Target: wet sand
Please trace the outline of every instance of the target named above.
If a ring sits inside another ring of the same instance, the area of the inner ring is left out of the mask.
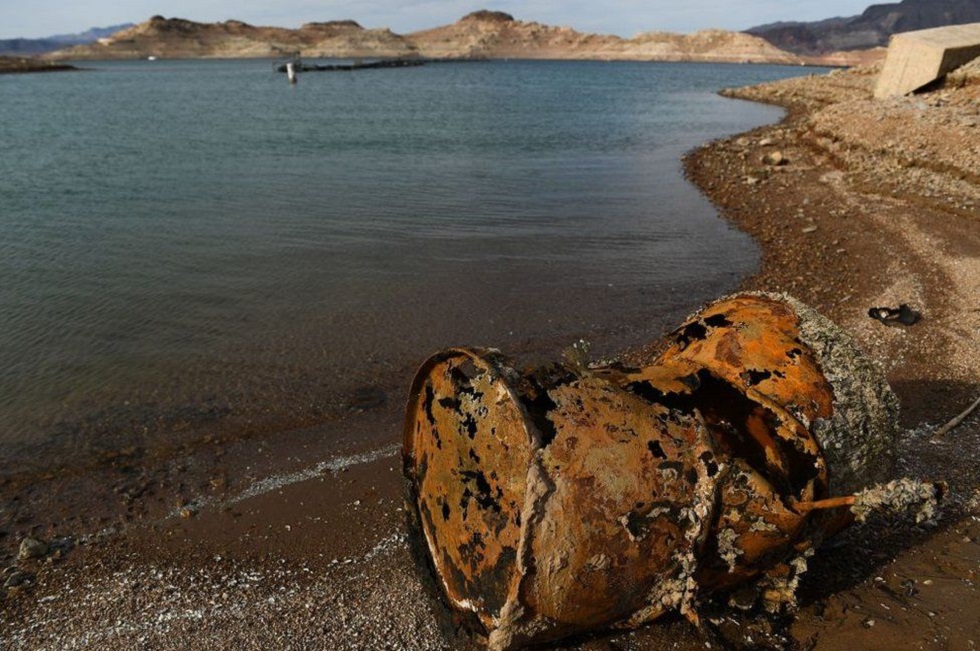
[[[761,272],[743,283],[748,288],[790,292],[846,327],[869,353],[884,363],[903,406],[903,435],[898,443],[901,474],[949,482],[945,515],[936,529],[880,520],[852,529],[820,550],[801,586],[801,611],[790,621],[770,622],[706,607],[703,631],[675,618],[639,631],[570,642],[565,648],[596,650],[743,648],[973,648],[980,640],[978,569],[980,565],[980,413],[940,440],[933,440],[934,425],[947,421],[980,394],[980,236],[976,179],[980,171],[980,128],[967,126],[976,112],[980,83],[879,106],[867,100],[871,74],[854,72],[785,82],[738,93],[742,97],[779,103],[790,109],[783,123],[707,145],[686,157],[685,170],[727,217],[764,246]],[[207,442],[152,463],[127,450],[106,461],[105,470],[9,480],[3,487],[4,579],[17,578],[0,603],[0,640],[13,649],[212,649],[321,648],[459,649],[470,646],[428,594],[410,559],[401,509],[402,487],[396,437],[401,425],[401,395],[366,401],[329,425],[343,437],[339,451],[322,429],[299,429],[278,437]],[[40,559],[13,561],[20,538],[28,533],[51,541],[67,531],[92,532]],[[867,317],[868,307],[905,302],[923,314],[922,321],[908,328],[887,327]],[[762,157],[778,150],[788,163],[767,166]],[[31,518],[16,502],[32,501]],[[929,149],[938,136],[949,140]]]

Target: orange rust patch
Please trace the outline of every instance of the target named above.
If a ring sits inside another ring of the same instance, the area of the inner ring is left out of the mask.
[[[591,628],[620,620],[647,606],[651,587],[679,573],[677,558],[697,545],[701,522],[685,516],[694,501],[698,484],[706,479],[704,462],[714,457],[706,435],[693,418],[641,400],[599,379],[587,378],[549,392],[556,407],[549,413],[556,430],[556,439],[542,452],[541,465],[552,486],[533,537],[534,573],[525,581],[525,603],[531,610],[559,625]]]
[[[827,495],[828,477],[826,463],[817,441],[809,427],[817,418],[829,418],[833,413],[833,391],[816,360],[815,354],[800,339],[800,319],[787,304],[767,296],[739,295],[711,305],[668,336],[673,343],[649,365],[633,372],[602,371],[609,380],[651,399],[683,404],[701,411],[714,434],[718,447],[737,455],[745,453],[746,436],[760,455],[758,468],[780,492],[797,500],[819,499]]]
[[[754,295],[739,295],[710,305],[696,317],[673,332],[669,337],[674,342],[652,365],[673,366],[677,364],[706,368],[736,386],[755,391],[795,414],[808,425],[818,418],[829,418],[833,412],[833,394],[831,386],[819,367],[813,351],[800,341],[800,319],[788,305],[772,298]]]
[[[416,504],[429,551],[447,597],[459,609],[476,611],[487,626],[498,615],[518,577],[515,568],[521,528],[521,510],[524,504],[526,475],[531,453],[531,438],[521,407],[490,358],[481,358],[477,352],[458,350],[430,361],[420,372],[408,411],[406,451],[417,486]]]
[[[809,518],[788,508],[781,497],[766,479],[742,460],[734,459],[720,487],[719,494],[720,502],[711,540],[699,566],[698,585],[707,591],[731,588],[760,574],[774,562],[783,559],[798,540]]]

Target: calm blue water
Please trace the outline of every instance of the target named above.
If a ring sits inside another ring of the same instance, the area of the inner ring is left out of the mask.
[[[415,364],[440,346],[468,343],[548,355],[584,335],[603,353],[646,340],[696,304],[731,288],[756,265],[756,248],[747,237],[729,228],[681,177],[680,155],[702,141],[778,119],[778,110],[717,98],[716,89],[801,74],[797,67],[612,63],[501,62],[345,73],[309,73],[291,88],[267,61],[89,63],[90,73],[0,76],[0,460],[52,458],[130,444],[153,446],[179,433],[217,427],[288,427],[340,414],[358,387],[378,385],[399,399]]]

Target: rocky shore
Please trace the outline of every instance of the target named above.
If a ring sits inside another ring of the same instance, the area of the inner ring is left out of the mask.
[[[973,64],[928,94],[884,102],[871,100],[874,68],[796,79],[727,93],[733,97],[780,104],[789,111],[784,122],[703,146],[685,158],[687,175],[714,201],[724,216],[759,240],[764,253],[759,274],[745,281],[745,288],[787,292],[812,305],[848,330],[873,357],[882,361],[903,406],[903,434],[898,442],[900,474],[946,481],[951,490],[938,528],[919,528],[907,522],[872,521],[835,540],[815,557],[801,587],[801,610],[792,620],[775,622],[733,609],[702,612],[702,631],[677,618],[635,632],[580,640],[560,648],[593,651],[728,648],[969,649],[980,643],[980,576],[980,412],[941,438],[934,431],[980,395],[980,66]],[[0,558],[0,647],[15,649],[230,649],[305,648],[466,649],[469,644],[428,597],[406,545],[398,448],[389,435],[400,428],[397,399],[349,432],[349,449],[327,457],[317,432],[304,430],[257,447],[246,442],[220,450],[229,472],[245,480],[231,485],[216,475],[208,493],[141,510],[139,519],[107,519],[85,539],[59,540],[56,527],[19,527],[37,540],[0,540],[12,553]],[[922,317],[913,325],[888,326],[869,317],[868,308],[907,305]],[[194,463],[207,465],[210,451],[199,450]],[[137,505],[149,499],[136,489],[128,499]]]
[[[0,56],[0,74],[28,73],[37,72],[51,72],[77,70],[76,66],[37,59],[32,57],[14,57]]]

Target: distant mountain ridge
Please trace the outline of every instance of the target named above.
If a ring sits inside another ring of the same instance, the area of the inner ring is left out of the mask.
[[[631,39],[579,32],[574,29],[521,21],[506,13],[482,10],[467,15],[455,23],[400,36],[387,29],[366,29],[352,20],[305,24],[298,29],[256,26],[233,20],[217,23],[198,23],[182,19],[158,16],[93,43],[61,50],[49,56],[64,59],[183,58],[277,57],[298,54],[308,58],[411,57],[460,59],[493,58],[637,60],[774,63],[799,64],[801,60],[758,37],[738,32],[707,30],[690,35],[655,32],[641,34]]]
[[[902,32],[950,25],[980,22],[980,0],[903,0],[897,3],[873,5],[857,16],[832,18],[815,22],[786,22],[763,25],[749,29],[748,33],[761,37],[783,50],[806,56],[821,55],[837,51],[868,49],[886,45],[891,35]]]
[[[94,27],[80,33],[56,35],[48,37],[45,39],[66,43],[77,44],[94,42],[101,38],[107,37],[124,29],[132,27],[134,23],[123,23],[117,25],[105,27]]]
[[[94,27],[78,34],[62,34],[33,39],[25,38],[6,39],[0,40],[0,55],[18,55],[25,56],[41,54],[55,51],[69,46],[96,42],[100,38],[106,37],[123,29],[131,27],[133,23],[127,23],[106,27]]]
[[[184,19],[155,16],[147,21],[132,26],[93,43],[61,50],[49,56],[53,58],[84,59],[127,59],[153,57],[166,58],[225,58],[280,57],[301,53],[308,57],[396,57],[413,55],[415,50],[404,38],[386,29],[366,29],[353,20],[307,23],[296,29],[254,26],[238,20],[229,20],[218,23],[199,23]]]

